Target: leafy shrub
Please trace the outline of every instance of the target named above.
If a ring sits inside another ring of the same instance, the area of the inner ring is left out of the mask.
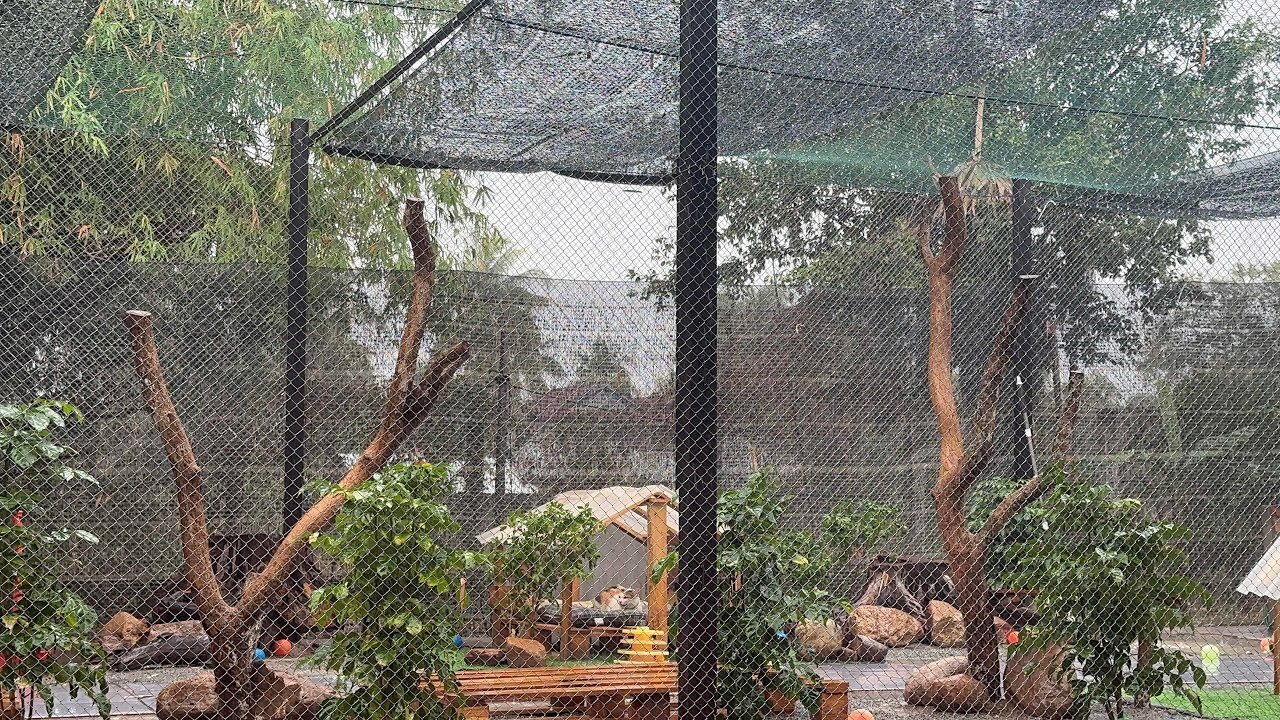
[[[1209,596],[1203,587],[1179,573],[1187,558],[1179,544],[1191,535],[1185,527],[1152,519],[1138,500],[1114,497],[1110,486],[1092,485],[1073,480],[1058,483],[1058,490],[1030,510],[1027,540],[1009,546],[1009,560],[1017,567],[1008,574],[1015,586],[1037,590],[1038,622],[1024,633],[1016,650],[1062,647],[1065,653],[1061,671],[1069,681],[1082,713],[1093,702],[1102,702],[1110,719],[1121,717],[1125,695],[1158,696],[1167,685],[1199,708],[1199,695],[1182,677],[1191,672],[1196,688],[1204,686],[1205,673],[1181,652],[1159,647],[1162,631],[1192,625],[1191,606],[1208,602]],[[1131,655],[1135,643],[1151,648],[1143,664],[1135,668]]]
[[[49,555],[59,547],[75,541],[97,543],[97,538],[85,531],[64,529],[47,530],[40,523],[41,511],[32,495],[16,489],[94,481],[89,475],[66,464],[74,451],[58,443],[54,433],[82,416],[75,407],[67,403],[41,399],[29,404],[0,405],[0,591],[0,696],[22,698],[19,709],[29,714],[25,689],[30,685],[52,715],[54,703],[51,685],[67,685],[73,697],[83,690],[94,702],[104,720],[110,712],[102,653],[92,641],[98,616],[78,596],[66,590],[57,579]]]
[[[865,556],[885,538],[904,530],[898,509],[880,503],[841,501],[821,522],[822,534],[786,529],[783,522],[795,498],[785,495],[771,467],[750,475],[742,488],[721,493],[716,507],[720,531],[716,566],[720,600],[717,633],[719,668],[717,680],[720,701],[734,720],[754,720],[769,711],[766,687],[803,704],[813,713],[820,695],[816,670],[784,632],[805,621],[827,621],[836,600],[824,588],[833,569]],[[679,565],[675,552],[652,568],[655,579]]]
[[[421,679],[430,678],[447,692],[456,690],[455,672],[463,663],[462,653],[453,643],[462,621],[458,597],[462,580],[468,572],[485,564],[482,555],[448,548],[439,538],[460,529],[440,499],[453,490],[444,467],[423,463],[392,465],[355,490],[341,491],[346,499],[331,531],[312,537],[314,546],[342,563],[349,570],[341,582],[317,590],[310,599],[321,623],[345,627],[311,661],[338,674],[340,686],[350,692],[325,706],[326,715],[337,718],[406,719],[441,716],[442,708],[433,690],[422,688]]]
[[[1009,572],[1015,568],[1015,562],[1010,553],[1010,546],[1029,540],[1036,521],[1033,515],[1033,508],[1042,506],[1046,500],[1042,499],[1011,519],[989,545],[985,564],[986,575],[992,582],[1009,586]],[[970,498],[967,514],[967,525],[970,532],[978,532],[999,503],[1025,482],[1003,477],[990,477],[976,484]]]
[[[509,597],[511,605],[505,609],[521,622],[529,621],[541,600],[558,598],[564,586],[574,579],[588,577],[599,557],[596,537],[601,526],[589,508],[569,509],[555,502],[540,509],[512,513],[505,524],[514,531],[509,538],[492,546],[490,550],[495,580],[510,587]]]

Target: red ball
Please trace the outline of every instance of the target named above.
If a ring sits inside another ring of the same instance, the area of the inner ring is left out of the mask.
[[[285,657],[289,655],[293,647],[291,641],[287,639],[279,639],[272,644],[272,653],[277,657]]]
[[[1008,644],[1016,644],[1019,640],[1019,634],[1017,630],[1011,630],[1006,637]]]
[[[40,649],[36,651],[36,655],[37,660],[44,661],[48,659],[51,654],[49,650],[45,649]]]
[[[10,595],[11,600],[16,603],[22,601],[25,597],[25,593],[20,589],[14,589]]]

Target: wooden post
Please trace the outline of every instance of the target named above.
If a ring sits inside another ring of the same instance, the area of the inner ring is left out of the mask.
[[[589,655],[590,647],[590,632],[579,632],[574,629],[572,623],[572,610],[574,605],[580,599],[581,583],[580,578],[573,578],[564,588],[561,599],[561,612],[559,633],[560,637],[560,660],[579,660],[584,659]]]
[[[656,564],[668,554],[668,538],[667,507],[670,499],[661,495],[656,495],[650,498],[647,507],[647,565],[649,573],[647,594],[648,606],[647,626],[665,633],[668,629],[669,607],[668,580],[666,573],[654,583],[652,572]]]

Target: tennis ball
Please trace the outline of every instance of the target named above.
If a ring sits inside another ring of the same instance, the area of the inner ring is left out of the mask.
[[[1209,662],[1220,660],[1221,656],[1221,650],[1215,645],[1210,644],[1202,647],[1201,654],[1202,661]]]

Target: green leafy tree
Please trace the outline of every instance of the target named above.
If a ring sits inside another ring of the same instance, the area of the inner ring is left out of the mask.
[[[0,151],[0,244],[31,255],[81,253],[132,259],[219,260],[278,260],[282,258],[287,178],[287,121],[295,116],[322,121],[408,52],[412,38],[431,30],[443,16],[371,5],[340,6],[321,0],[199,0],[179,4],[164,0],[105,0],[90,24],[83,43],[73,54],[25,129],[12,131]],[[406,196],[431,197],[437,230],[482,234],[491,230],[476,208],[487,192],[455,171],[425,172],[342,160],[318,150],[312,173],[312,260],[323,265],[393,267],[408,265],[408,249],[398,240],[399,200]]]
[[[83,691],[92,699],[104,720],[110,715],[104,658],[93,640],[98,617],[82,599],[65,589],[57,579],[57,554],[71,542],[97,543],[97,538],[83,530],[47,529],[41,525],[41,510],[29,489],[58,485],[93,483],[93,478],[67,464],[74,452],[57,441],[56,433],[82,417],[77,409],[68,403],[42,399],[26,404],[0,404],[0,592],[0,625],[0,709],[6,704],[18,710],[21,717],[31,717],[34,698],[29,691],[40,697],[49,715],[54,711],[53,685],[67,685],[74,697]]]
[[[574,372],[579,383],[607,386],[627,396],[635,394],[634,384],[624,364],[621,352],[613,346],[607,338],[597,335],[592,341],[590,346],[579,355]]]
[[[347,571],[342,581],[315,591],[310,600],[320,622],[344,628],[311,661],[336,673],[346,693],[325,706],[326,717],[341,718],[407,719],[440,716],[446,711],[436,691],[457,692],[454,672],[463,665],[462,653],[453,642],[462,622],[459,592],[466,574],[485,566],[484,556],[448,547],[441,539],[460,530],[441,500],[453,491],[444,466],[419,463],[390,466],[357,489],[324,488],[341,493],[346,500],[331,530],[313,537],[311,544],[339,562]],[[431,678],[431,685],[423,685],[423,678]]]
[[[1062,662],[1056,673],[1069,681],[1082,717],[1092,702],[1102,703],[1110,720],[1122,717],[1125,697],[1158,695],[1168,686],[1200,708],[1197,689],[1205,684],[1205,673],[1181,652],[1160,646],[1163,631],[1192,626],[1192,609],[1210,599],[1204,588],[1181,573],[1187,558],[1180,544],[1190,537],[1189,531],[1177,524],[1151,519],[1139,500],[1116,497],[1107,485],[1090,485],[1077,478],[1058,479],[1058,489],[1028,510],[1033,519],[1026,539],[1009,547],[1013,567],[1006,577],[1013,586],[1035,590],[1039,617],[1013,647],[1010,662],[1017,662],[1019,651],[1061,648]],[[1133,646],[1144,648],[1136,664],[1132,660]],[[1190,672],[1194,688],[1183,678]]]
[[[1037,212],[1040,287],[1055,286],[1056,319],[1072,359],[1087,363],[1111,352],[1130,353],[1140,339],[1131,316],[1097,288],[1098,278],[1122,282],[1141,313],[1163,313],[1173,304],[1180,267],[1189,259],[1210,257],[1211,227],[1193,218],[1164,219],[1089,208],[1088,195],[1097,189],[1140,193],[1181,173],[1209,166],[1249,147],[1247,131],[1230,129],[1276,107],[1274,54],[1278,40],[1253,21],[1233,17],[1225,0],[1168,3],[1161,0],[1124,0],[1082,26],[1053,37],[965,93],[1015,100],[986,102],[983,117],[985,148],[974,165],[975,100],[947,96],[904,105],[813,150],[813,164],[798,150],[799,163],[757,160],[721,164],[721,281],[730,287],[765,281],[875,293],[893,287],[921,287],[923,274],[914,236],[906,226],[934,172],[970,167],[976,180],[1001,180],[991,191],[1007,198],[1007,176],[1051,180],[1032,189],[1043,202]],[[977,203],[963,284],[979,290],[1007,284],[1010,270],[1009,206],[1003,198]],[[671,244],[668,238],[657,246],[658,271],[632,275],[647,284],[648,294],[665,299],[670,293]],[[874,153],[847,176],[814,179],[813,166],[826,167],[819,154],[828,149],[843,160],[868,150]],[[990,326],[990,314],[976,310],[957,320],[959,334]],[[1145,116],[1153,114],[1213,119],[1212,123],[1177,122]],[[956,347],[961,367],[981,361]],[[1063,192],[1056,182],[1075,187]]]
[[[599,522],[589,507],[570,509],[556,502],[537,509],[512,513],[505,524],[511,531],[509,536],[495,542],[490,552],[496,582],[508,586],[509,606],[499,609],[510,613],[518,624],[529,623],[542,600],[558,598],[566,585],[573,580],[587,578],[600,556],[596,538],[601,529]]]

